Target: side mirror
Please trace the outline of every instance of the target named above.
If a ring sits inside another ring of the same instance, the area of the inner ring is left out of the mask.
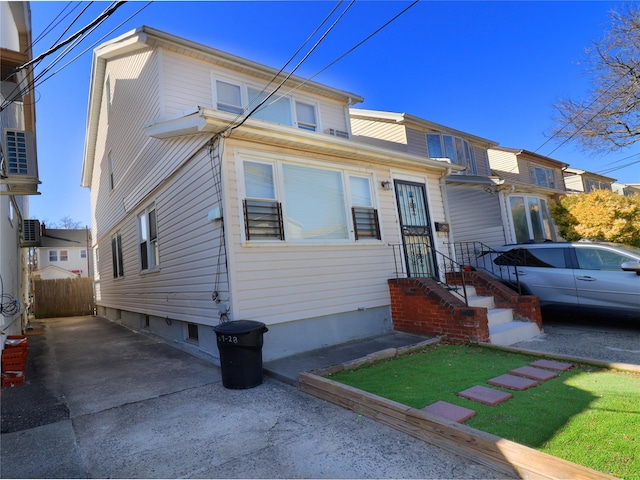
[[[640,276],[640,262],[630,261],[631,262],[626,262],[621,265],[621,269],[625,271],[635,272],[636,274]]]

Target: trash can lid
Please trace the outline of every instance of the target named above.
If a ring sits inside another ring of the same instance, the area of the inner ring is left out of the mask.
[[[266,330],[265,324],[260,322],[248,320],[239,320],[235,321],[231,321],[222,323],[213,327],[216,333],[230,334],[234,333],[238,334],[247,333],[258,330]]]

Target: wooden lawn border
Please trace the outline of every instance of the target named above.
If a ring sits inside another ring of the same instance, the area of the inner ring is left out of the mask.
[[[399,349],[387,349],[351,362],[336,365],[311,372],[304,372],[299,375],[299,390],[353,411],[424,441],[442,448],[508,475],[525,479],[556,479],[560,478],[583,479],[613,479],[617,478],[590,468],[570,462],[534,449],[441,417],[384,398],[323,377],[344,370],[351,369],[376,360],[394,357],[401,353],[420,349],[429,344],[437,343],[441,340],[437,338]],[[523,350],[497,347],[515,352],[569,360],[575,363],[594,363],[564,356],[549,355]],[[596,361],[595,363],[617,369],[640,371],[640,366],[625,364],[608,364]],[[493,348],[497,346],[481,344]]]

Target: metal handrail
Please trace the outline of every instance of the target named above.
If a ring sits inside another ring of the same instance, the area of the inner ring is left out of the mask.
[[[470,267],[478,271],[485,272],[504,283],[508,285],[522,295],[522,289],[519,278],[519,273],[517,267],[516,257],[510,256],[508,252],[499,252],[481,242],[452,242],[457,260],[466,267]],[[508,262],[501,265],[496,265],[493,260],[499,255]]]
[[[465,267],[454,259],[438,251],[428,244],[424,243],[412,243],[408,244],[389,244],[393,249],[396,278],[422,278],[426,277],[434,279],[443,285],[446,289],[459,291],[448,284],[446,281],[459,277],[461,282],[462,292],[462,296],[466,306],[469,306],[465,273]],[[423,274],[416,274],[410,275],[407,269],[407,262],[414,266],[419,265],[418,271]]]

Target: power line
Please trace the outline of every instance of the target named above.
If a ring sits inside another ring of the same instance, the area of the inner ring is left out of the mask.
[[[116,10],[126,3],[126,0],[122,0],[117,2],[106,10],[92,22],[77,32],[58,44],[29,61],[10,72],[6,77],[2,79],[3,81],[22,70],[38,62],[47,56],[50,55],[64,46],[78,38],[88,30],[100,23],[110,16]]]
[[[246,115],[240,123],[230,128],[228,126],[225,132],[229,129],[229,133],[242,125],[272,97],[289,79],[302,64],[320,44],[333,29],[355,2],[355,0],[352,0],[347,7],[311,48],[307,53],[290,72],[286,76],[274,90],[268,95]]]

